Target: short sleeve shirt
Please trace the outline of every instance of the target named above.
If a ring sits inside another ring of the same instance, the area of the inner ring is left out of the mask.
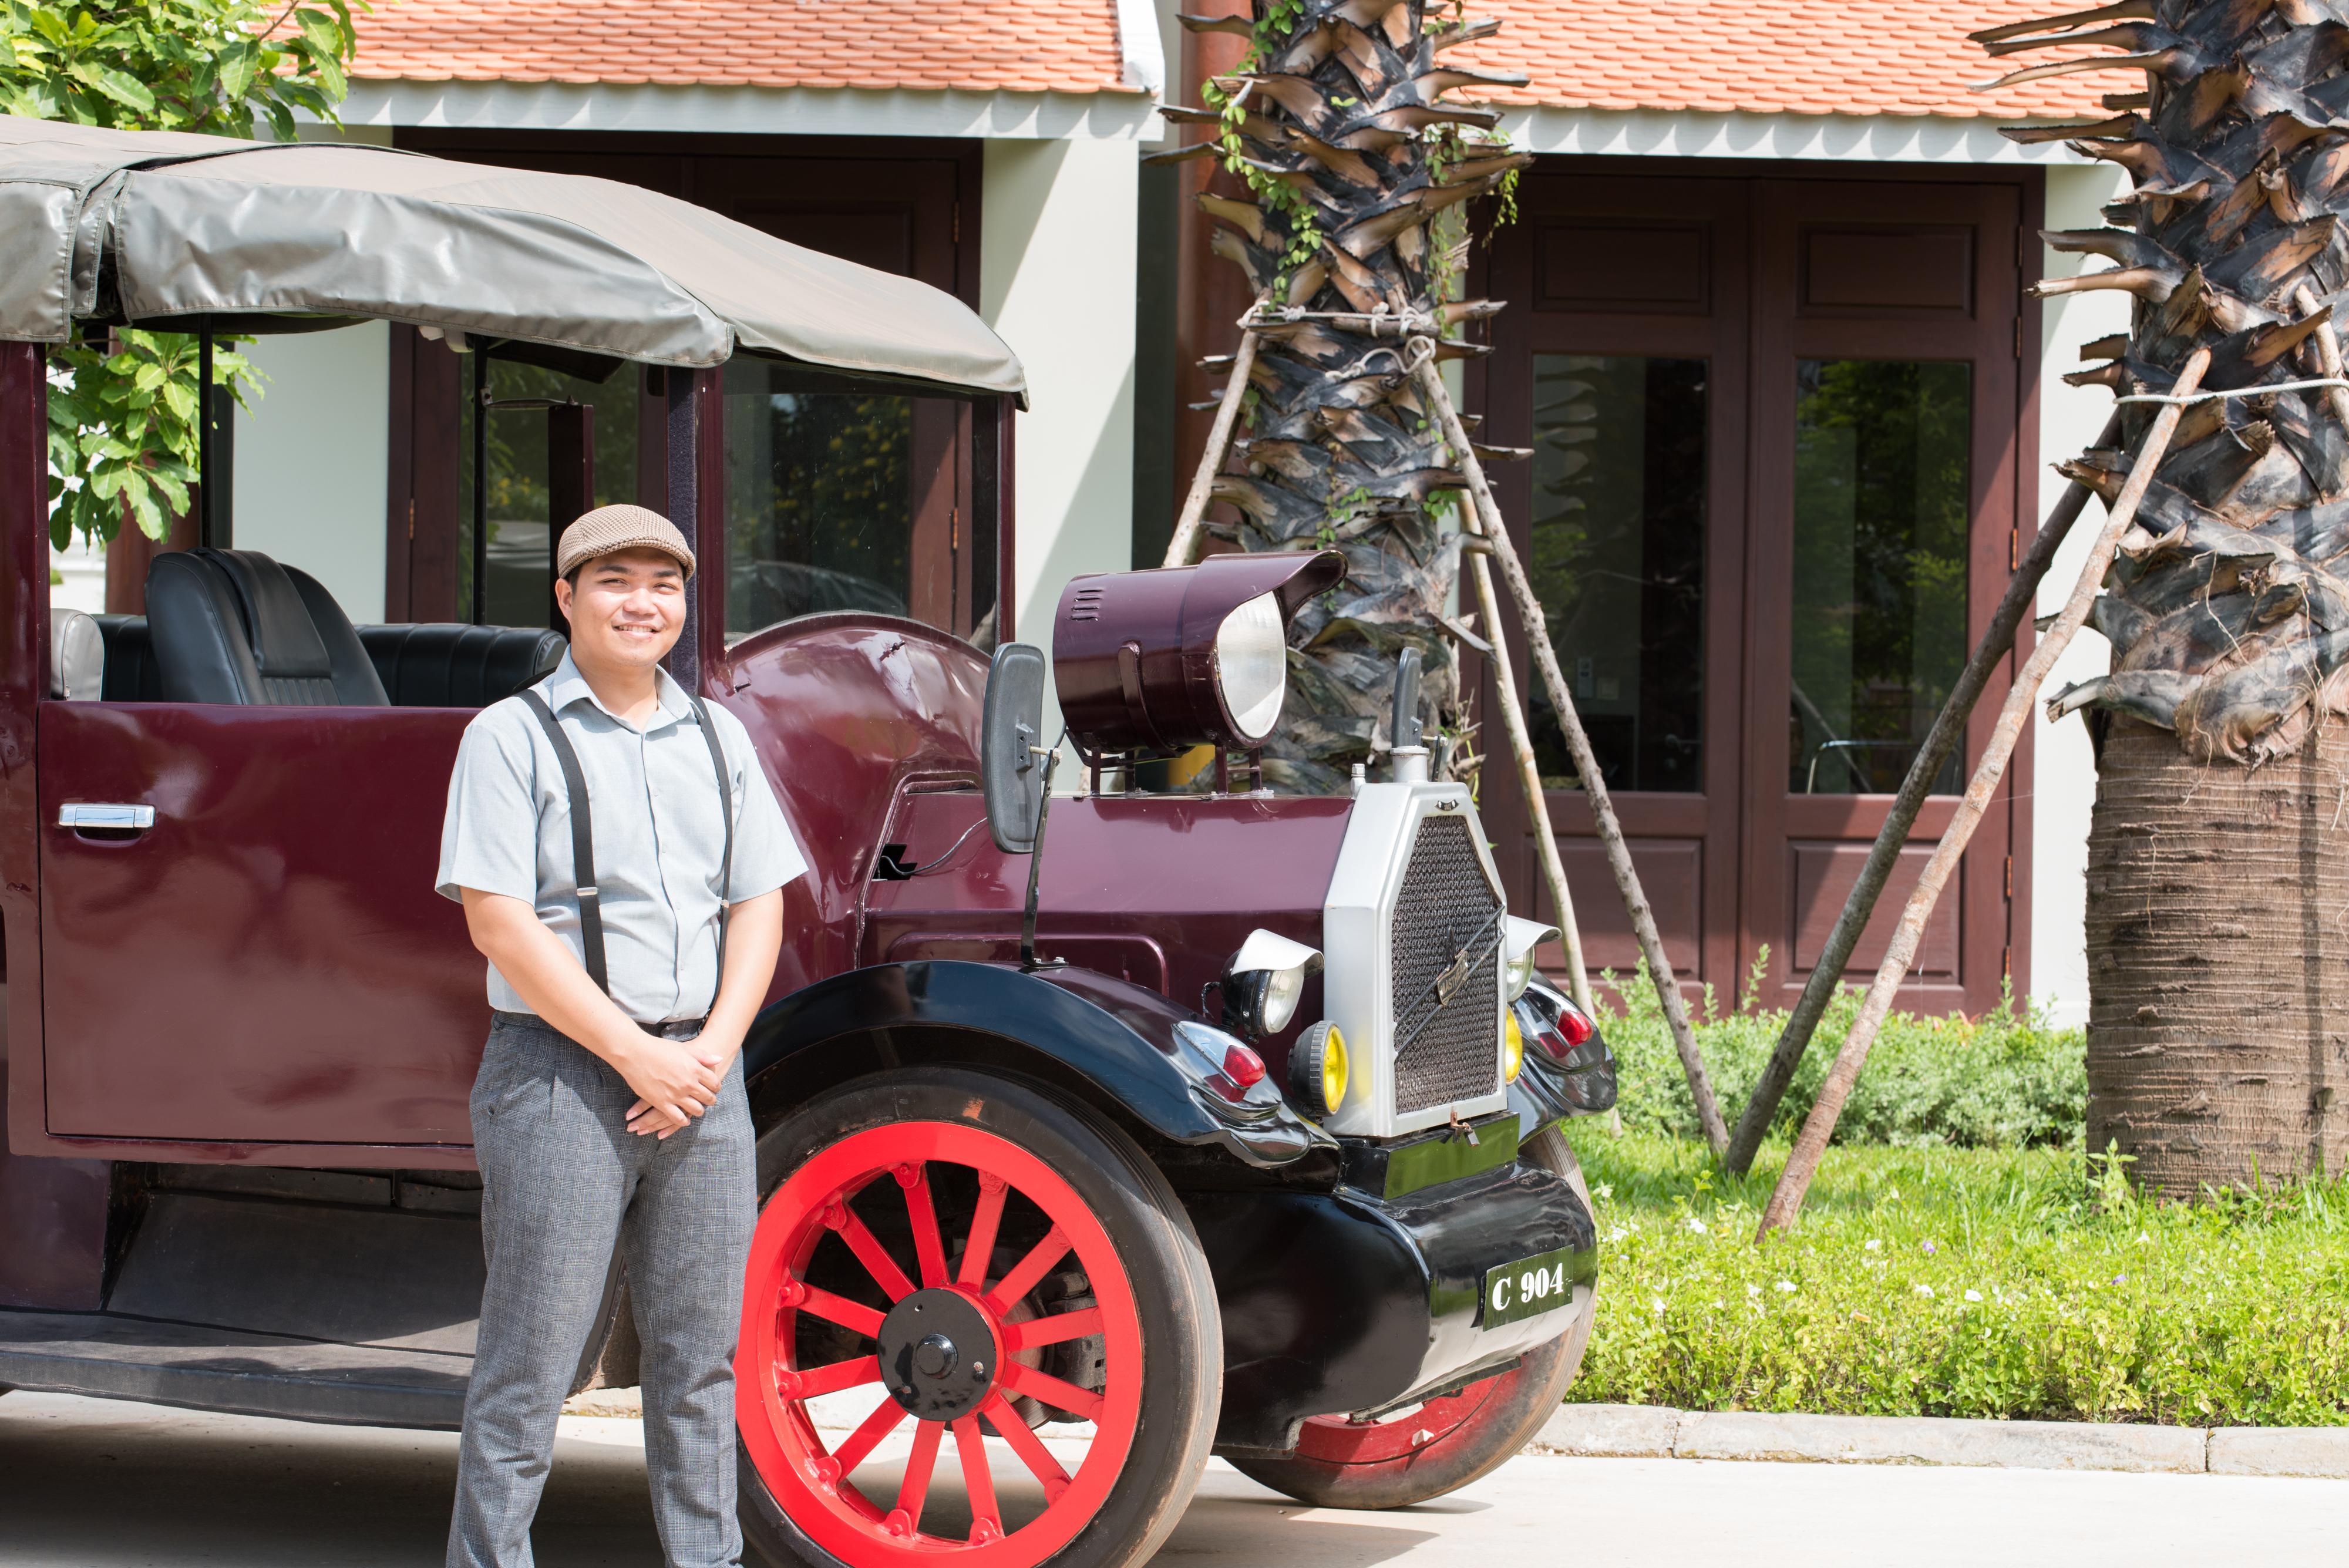
[[[604,708],[567,653],[555,672],[535,688],[552,708],[579,759],[591,806],[595,857],[611,994],[625,1014],[644,1023],[705,1016],[716,1000],[720,899],[737,903],[773,891],[806,871],[804,857],[741,722],[717,703],[705,703],[729,767],[735,830],[730,882],[721,890],[725,827],[715,769],[691,702],[666,671],[657,673],[659,708],[639,730]],[[536,718],[519,695],[483,709],[466,729],[451,778],[437,879],[438,892],[455,900],[465,888],[522,899],[585,961],[568,795],[559,759]],[[520,1013],[531,1009],[492,965],[486,984],[492,1007]]]

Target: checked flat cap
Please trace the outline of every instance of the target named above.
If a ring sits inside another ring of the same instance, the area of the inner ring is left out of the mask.
[[[670,520],[643,506],[616,503],[597,508],[581,515],[563,533],[556,560],[556,576],[566,576],[582,563],[622,550],[646,547],[670,555],[680,563],[688,579],[696,570],[696,558],[685,536]]]

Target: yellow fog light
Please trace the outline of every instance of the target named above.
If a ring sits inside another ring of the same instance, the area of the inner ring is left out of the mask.
[[[1505,1015],[1503,1062],[1505,1080],[1513,1081],[1519,1075],[1524,1057],[1524,1035],[1515,1010],[1511,1007]]]
[[[1324,1020],[1303,1031],[1292,1050],[1289,1076],[1292,1096],[1308,1113],[1323,1117],[1334,1114],[1343,1101],[1349,1085],[1350,1064],[1343,1035],[1333,1023]]]

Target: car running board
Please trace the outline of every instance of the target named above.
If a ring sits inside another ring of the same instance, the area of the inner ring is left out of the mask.
[[[334,1423],[452,1430],[460,1428],[471,1356],[451,1352],[343,1345],[101,1314],[57,1314],[0,1310],[0,1386],[140,1401],[223,1412]]]

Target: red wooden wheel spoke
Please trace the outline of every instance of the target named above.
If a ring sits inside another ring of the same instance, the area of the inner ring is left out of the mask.
[[[1002,1324],[1005,1355],[1102,1333],[1103,1316],[1098,1308],[1088,1308],[1040,1317]]]
[[[1102,1397],[1021,1364],[1010,1361],[1000,1367],[999,1386],[1086,1420],[1094,1420],[1102,1405]]]
[[[844,1327],[867,1337],[877,1337],[885,1315],[880,1312],[848,1300],[819,1287],[802,1283],[800,1296],[795,1304],[797,1310]]]
[[[977,1417],[966,1415],[952,1424],[973,1521],[970,1539],[975,1544],[989,1538],[989,1531],[1000,1533],[1001,1516],[985,1449],[984,1438]]]
[[[908,1413],[892,1397],[885,1397],[880,1406],[833,1452],[840,1471],[843,1482],[905,1418]]]
[[[881,1374],[877,1356],[869,1355],[839,1362],[791,1375],[792,1380],[782,1387],[787,1397],[804,1400],[880,1381]]]
[[[837,1205],[840,1222],[835,1228],[893,1304],[912,1293],[915,1286],[855,1213],[843,1202]]]
[[[947,1282],[941,1235],[925,1166],[910,1166],[911,1180],[902,1169],[898,1179],[904,1187],[910,1225],[916,1250],[921,1282],[925,1288],[939,1287]]]
[[[979,1193],[957,1276],[957,1282],[968,1287],[984,1288],[1008,1190],[1007,1183],[990,1173],[981,1173]]]
[[[1040,1568],[1060,1556],[1110,1503],[1138,1436],[1143,1352],[1141,1305],[1112,1232],[1061,1169],[1013,1140],[956,1117],[874,1125],[837,1138],[788,1176],[763,1207],[747,1274],[739,1355],[737,1420],[760,1487],[832,1560],[863,1568],[936,1568],[958,1552],[990,1568]],[[952,1422],[919,1420],[880,1389],[880,1357],[869,1354],[804,1369],[792,1366],[796,1325],[816,1319],[874,1349],[888,1310],[919,1289],[953,1289],[993,1318],[988,1373],[1000,1379],[978,1409]],[[1003,1358],[1040,1346],[1099,1338],[1103,1388],[1097,1394]],[[1016,1414],[1011,1400],[1029,1397],[1093,1425],[1081,1461],[1061,1462]],[[924,1533],[922,1523],[951,1426],[958,1480],[970,1503],[969,1532]],[[1044,1281],[1081,1271],[1094,1302],[1010,1324],[1005,1305],[1023,1314]],[[806,1401],[868,1386],[878,1400],[849,1432],[819,1432]],[[897,1179],[906,1198],[907,1239],[895,1239],[893,1220],[864,1222],[847,1204],[887,1179]],[[811,1286],[806,1277],[835,1234],[874,1282]],[[901,1475],[885,1492],[861,1493],[851,1474],[900,1444],[911,1449]],[[1042,1511],[1010,1526],[1004,1479],[1033,1477],[1045,1499]],[[1032,1208],[1041,1216],[1003,1248],[1004,1229]],[[987,1451],[998,1435],[1018,1460]],[[942,1197],[933,1173],[954,1168]],[[960,1170],[976,1176],[976,1191],[964,1188]]]
[[[998,1394],[991,1397],[981,1411],[988,1422],[1007,1442],[1043,1488],[1049,1505],[1071,1485],[1071,1478],[1013,1408]]]
[[[908,1521],[910,1534],[917,1532],[945,1425],[941,1422],[926,1420],[919,1422],[903,1475],[895,1508]]]
[[[1012,1270],[988,1293],[983,1304],[999,1317],[1008,1314],[1013,1304],[1024,1297],[1071,1249],[1071,1240],[1056,1224]]]

